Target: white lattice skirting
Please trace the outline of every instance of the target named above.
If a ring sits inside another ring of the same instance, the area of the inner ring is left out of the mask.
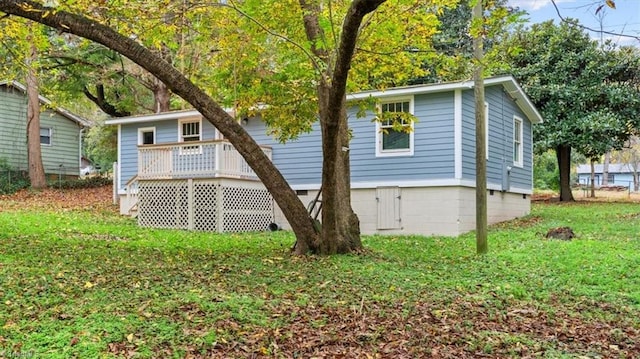
[[[183,180],[144,180],[139,181],[138,204],[139,211],[138,220],[139,225],[144,227],[185,229],[206,231],[225,232],[265,231],[274,218],[272,197],[260,182],[226,179],[185,179]]]

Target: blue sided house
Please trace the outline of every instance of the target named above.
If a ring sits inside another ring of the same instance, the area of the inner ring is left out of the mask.
[[[357,118],[355,104],[349,111],[349,123],[353,136],[349,150],[351,163],[352,205],[360,220],[362,233],[444,235],[454,236],[475,229],[475,111],[473,81],[413,86],[350,94],[347,100],[356,101],[373,97],[378,101],[381,111],[410,112],[419,120],[408,124],[412,131],[396,131],[387,123],[376,121],[373,110],[364,118]],[[119,127],[117,184],[122,214],[137,214],[139,223],[144,226],[223,231],[263,230],[273,221],[287,229],[286,220],[253,172],[230,144],[195,109],[143,116],[113,119],[106,122]],[[485,79],[487,130],[488,219],[492,224],[529,214],[532,189],[532,126],[542,121],[541,116],[521,88],[510,75]],[[320,191],[322,160],[320,132],[317,125],[312,132],[284,144],[270,137],[263,121],[258,117],[242,119],[243,126],[263,147],[304,203],[311,203]]]

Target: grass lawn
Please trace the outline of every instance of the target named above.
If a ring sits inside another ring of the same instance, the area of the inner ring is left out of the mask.
[[[532,216],[489,228],[490,254],[476,257],[473,233],[456,238],[407,236],[367,236],[362,239],[369,252],[364,255],[292,258],[287,253],[295,238],[289,233],[218,234],[138,228],[133,220],[117,215],[113,206],[60,193],[56,199],[35,195],[29,200],[0,198],[0,357],[65,358],[131,357],[136,358],[243,358],[247,357],[460,358],[493,357],[596,358],[640,358],[640,204],[618,203],[534,204]],[[548,228],[571,226],[578,237],[571,241],[545,240]]]

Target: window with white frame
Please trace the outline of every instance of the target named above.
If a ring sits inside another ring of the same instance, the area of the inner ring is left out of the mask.
[[[148,127],[146,128],[139,128],[138,131],[138,145],[151,145],[156,143],[155,139],[156,137],[155,131],[156,133],[155,127]]]
[[[380,104],[380,111],[383,115],[383,119],[376,121],[377,125],[376,138],[376,156],[400,156],[413,155],[413,121],[399,116],[395,118],[388,113],[402,113],[413,114],[413,103],[412,99],[398,99],[400,100],[385,101]]]
[[[50,146],[52,143],[52,128],[45,127],[41,127],[40,130],[40,144],[42,145],[46,145]]]
[[[523,167],[523,123],[522,118],[514,117],[513,128],[513,159],[514,165],[519,167]]]
[[[179,121],[179,142],[195,142],[201,140],[201,119],[184,119]],[[185,146],[181,148],[181,154],[193,154],[202,152],[200,146]]]

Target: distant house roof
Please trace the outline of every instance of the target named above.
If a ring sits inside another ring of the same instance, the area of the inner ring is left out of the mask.
[[[632,164],[611,163],[609,165],[608,172],[613,174],[618,173],[632,173],[634,172]],[[582,164],[577,166],[577,174],[591,174],[591,164]],[[599,174],[603,173],[604,164],[594,164],[594,173]],[[635,168],[640,168],[640,163],[639,165]]]
[[[442,92],[458,90],[472,89],[474,85],[473,81],[454,82],[434,84],[418,85],[390,88],[385,90],[367,91],[350,94],[347,95],[347,100],[356,100],[365,99],[371,97],[380,98]],[[533,123],[539,123],[543,122],[543,118],[517,82],[511,75],[487,78],[484,80],[485,86],[498,85],[503,85],[507,92],[514,100],[518,106],[529,119]],[[115,118],[105,121],[106,124],[115,125],[133,123],[140,123],[165,120],[174,120],[182,118],[200,116],[200,113],[195,109],[186,110],[172,111],[154,114]],[[226,110],[229,112],[233,110]]]
[[[53,106],[51,101],[43,96],[39,96],[40,103],[49,106],[49,108],[64,117],[77,123],[83,127],[87,127],[91,125],[90,121],[67,110],[61,107]],[[16,81],[10,80],[12,81],[0,81],[0,86],[11,87],[15,88],[21,91],[26,94],[26,86]]]

